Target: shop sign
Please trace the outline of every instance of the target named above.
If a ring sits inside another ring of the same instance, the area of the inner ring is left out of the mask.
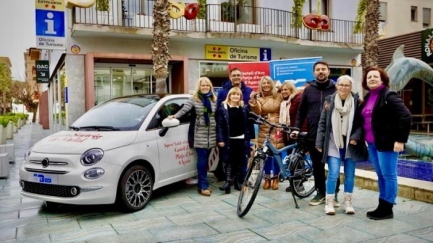
[[[39,83],[49,83],[49,61],[45,60],[37,60],[36,62],[35,60],[36,68],[36,82]]]
[[[251,47],[228,46],[220,45],[205,45],[205,58],[209,60],[219,60],[242,61],[271,61],[271,48]]]
[[[65,35],[65,0],[35,0],[35,13],[36,35],[36,47],[41,49],[60,50],[65,50],[65,44],[66,40]]]
[[[433,29],[429,29],[422,31],[422,60],[428,64],[433,63]]]

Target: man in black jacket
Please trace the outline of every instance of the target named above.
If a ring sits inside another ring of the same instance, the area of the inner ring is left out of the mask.
[[[313,163],[313,172],[317,194],[308,204],[315,206],[325,203],[326,187],[325,165],[322,161],[323,153],[319,152],[315,147],[318,125],[324,101],[326,96],[333,94],[336,90],[334,82],[328,78],[330,73],[329,64],[323,61],[319,61],[314,64],[313,69],[315,80],[308,82],[309,86],[305,88],[298,111],[296,121],[296,127],[301,127],[307,117],[308,136],[306,141],[306,145]],[[337,195],[340,183],[338,178],[336,194],[334,201],[334,206],[338,207],[339,203],[337,199]]]

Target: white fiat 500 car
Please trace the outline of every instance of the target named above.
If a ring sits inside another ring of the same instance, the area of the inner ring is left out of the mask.
[[[25,161],[19,171],[22,195],[52,203],[58,203],[84,205],[97,204],[110,204],[118,202],[128,210],[133,211],[140,210],[145,207],[152,195],[153,190],[172,183],[187,179],[196,175],[196,156],[194,150],[189,148],[188,141],[188,129],[190,118],[190,114],[180,118],[180,124],[173,127],[164,127],[161,122],[169,115],[175,114],[183,105],[191,95],[167,95],[163,97],[156,95],[139,95],[116,98],[103,103],[90,110],[73,123],[70,131],[62,131],[47,137],[36,143],[25,155]],[[218,156],[212,154],[209,164],[210,170],[215,170],[218,163]]]

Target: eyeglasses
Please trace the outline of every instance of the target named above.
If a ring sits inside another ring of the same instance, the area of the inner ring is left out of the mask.
[[[235,77],[241,77],[241,74],[233,74],[230,76]]]
[[[337,86],[344,88],[348,88],[352,86],[349,84],[337,84]]]

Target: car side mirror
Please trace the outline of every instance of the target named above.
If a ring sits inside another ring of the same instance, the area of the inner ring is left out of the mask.
[[[180,123],[180,121],[178,119],[174,118],[170,119],[166,118],[162,121],[162,126],[165,128],[174,127],[178,126]]]
[[[165,135],[169,129],[168,127],[163,127],[159,132],[159,136],[161,137],[165,136]]]

